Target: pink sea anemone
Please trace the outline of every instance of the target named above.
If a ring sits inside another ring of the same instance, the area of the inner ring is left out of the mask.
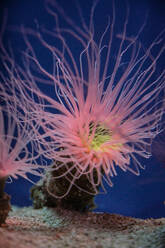
[[[41,177],[43,174],[43,170],[45,167],[44,152],[40,138],[42,135],[39,131],[40,128],[34,118],[33,111],[37,111],[37,105],[32,103],[33,95],[29,98],[27,93],[20,87],[22,79],[19,69],[15,64],[13,58],[7,52],[1,42],[0,45],[0,55],[1,61],[0,82],[0,225],[4,224],[9,212],[11,209],[10,200],[10,196],[4,192],[5,183],[8,178],[12,178],[17,179],[19,175],[33,183],[33,181],[29,175],[30,174]],[[26,80],[26,76],[24,74],[24,80]]]
[[[23,177],[28,180],[31,181],[27,174],[30,173],[34,175],[41,176],[41,171],[39,170],[44,168],[44,161],[42,158],[43,153],[39,144],[39,134],[38,127],[33,118],[32,109],[30,106],[30,100],[28,103],[28,99],[26,96],[26,101],[27,102],[23,101],[24,97],[23,91],[19,88],[19,82],[21,79],[15,75],[16,71],[12,66],[14,65],[9,65],[10,59],[6,60],[3,56],[3,63],[4,67],[0,74],[1,81],[0,88],[0,100],[1,104],[0,109],[0,179],[5,178],[12,177],[16,179],[19,176]],[[7,73],[3,72],[6,70]],[[35,105],[32,104],[31,107]]]
[[[96,6],[93,4],[89,26],[82,18],[82,27],[78,27],[54,1],[47,1],[47,9],[55,21],[55,27],[52,31],[42,28],[36,32],[30,29],[22,29],[27,47],[26,56],[26,68],[29,78],[26,82],[22,81],[21,86],[43,100],[42,108],[36,111],[36,119],[45,134],[42,145],[48,137],[49,152],[46,157],[54,160],[53,174],[55,178],[65,177],[70,183],[66,195],[78,179],[85,175],[90,182],[93,188],[90,193],[97,193],[99,184],[101,186],[103,177],[111,187],[112,185],[111,177],[117,175],[116,167],[120,167],[124,171],[130,171],[139,176],[139,168],[144,168],[139,161],[139,157],[150,158],[150,151],[151,141],[159,131],[159,126],[163,111],[162,104],[162,90],[165,85],[165,70],[163,70],[155,77],[160,58],[164,55],[165,46],[163,43],[164,31],[154,39],[148,48],[144,48],[138,40],[145,23],[134,37],[128,38],[127,33],[128,12],[121,33],[117,35],[114,33],[115,21],[115,9],[113,13],[113,17],[108,20],[108,24],[103,31],[98,42],[95,40],[96,28],[94,24],[94,11]],[[48,69],[39,60],[37,52],[30,41],[31,37],[38,40],[45,51],[52,55],[53,67]],[[74,48],[67,44],[71,38],[81,50],[78,57],[74,57]],[[61,28],[57,16],[57,10],[64,18],[68,28]],[[112,50],[119,44],[114,63]],[[152,50],[159,45],[160,49],[153,57]],[[49,95],[42,92],[44,87],[52,93]],[[46,35],[52,38],[51,43],[46,39]],[[61,168],[62,174],[58,173]]]

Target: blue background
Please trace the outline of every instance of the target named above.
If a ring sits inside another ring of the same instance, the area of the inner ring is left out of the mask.
[[[165,197],[165,164],[159,162],[156,157],[153,156],[147,160],[142,159],[142,164],[145,165],[145,170],[142,170],[140,176],[136,176],[128,172],[127,173],[117,170],[118,176],[113,178],[114,186],[111,188],[107,187],[107,194],[101,194],[96,197],[97,211],[104,211],[112,213],[117,213],[125,215],[143,218],[147,218],[151,217],[156,218],[161,217],[165,217],[165,207],[164,203]],[[151,0],[128,0],[126,5],[126,1],[120,0],[115,1],[116,13],[116,21],[117,25],[116,32],[122,28],[126,10],[126,6],[130,6],[130,12],[128,30],[129,35],[131,36],[136,34],[143,23],[148,12],[147,24],[140,38],[141,41],[146,48],[150,43],[165,27],[165,1]],[[51,29],[52,20],[44,8],[44,0],[11,0],[2,2],[0,6],[1,8],[0,12],[1,16],[0,21],[4,20],[5,13],[8,13],[7,25],[4,37],[4,42],[11,42],[15,54],[18,54],[25,49],[24,43],[19,33],[15,31],[13,27],[20,27],[20,25],[36,28],[37,23],[45,26]],[[20,177],[18,180],[9,181],[6,186],[6,191],[12,195],[12,204],[23,206],[31,205],[29,190],[31,184]],[[107,23],[107,18],[106,16],[112,13],[111,8],[112,4],[112,0],[100,0],[97,7],[94,21],[96,30],[100,35]],[[63,7],[71,18],[79,25],[80,21],[77,13],[75,10],[75,4],[73,0],[58,0],[59,4]],[[85,19],[87,21],[90,15],[90,10],[93,1],[79,0],[79,4]],[[160,60],[157,76],[164,65],[164,61]],[[41,59],[44,59],[49,67],[49,60],[41,55]],[[20,56],[16,56],[18,63],[21,63],[21,53]],[[60,19],[60,23],[67,25],[62,19]],[[3,11],[7,8],[7,12]],[[74,49],[74,43],[73,45],[72,49]]]

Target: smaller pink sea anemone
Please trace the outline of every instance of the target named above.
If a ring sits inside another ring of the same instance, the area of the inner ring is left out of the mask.
[[[11,61],[11,59],[3,57],[4,64],[4,68],[5,73],[0,73],[1,82],[0,87],[0,100],[1,104],[0,109],[0,178],[5,178],[12,177],[16,179],[19,175],[31,181],[29,177],[28,179],[27,173],[30,173],[34,175],[41,176],[41,172],[39,169],[44,168],[44,161],[42,157],[43,152],[39,143],[39,128],[35,122],[33,118],[33,110],[35,106],[32,102],[28,101],[28,98],[25,99],[24,93],[19,86],[20,77],[16,76],[16,69],[14,69],[14,65],[9,64]]]
[[[77,26],[54,1],[47,1],[47,9],[54,18],[56,25],[52,31],[43,28],[41,33],[28,29],[24,29],[24,38],[27,46],[26,59],[26,71],[30,80],[20,81],[20,87],[24,90],[30,91],[43,101],[35,113],[37,122],[45,134],[41,142],[44,146],[46,138],[50,139],[47,143],[49,150],[46,155],[49,159],[54,159],[53,174],[54,178],[61,179],[65,177],[69,182],[69,186],[64,195],[68,194],[73,185],[79,187],[76,181],[85,175],[92,188],[90,193],[97,193],[104,177],[108,184],[112,186],[111,178],[117,174],[116,167],[120,167],[124,171],[130,171],[139,176],[139,168],[144,168],[139,161],[139,156],[146,158],[151,157],[150,148],[152,140],[159,131],[159,126],[163,111],[162,104],[162,90],[165,86],[164,78],[165,74],[163,69],[156,78],[156,69],[160,59],[164,54],[165,46],[162,42],[164,35],[164,31],[155,39],[147,49],[142,46],[138,39],[144,27],[144,24],[133,38],[127,37],[128,12],[120,35],[115,35],[115,9],[112,17],[103,31],[99,41],[95,41],[95,28],[93,16],[95,5],[92,9],[89,27],[81,17],[82,27]],[[30,42],[31,38],[38,39],[42,50],[50,55],[53,62],[52,68],[47,69],[38,57],[36,48]],[[69,39],[73,40],[81,50],[78,57],[74,57],[74,50],[68,44]],[[57,16],[56,9],[63,16],[69,28],[61,28]],[[51,91],[50,97],[39,90],[40,86]],[[153,50],[159,44],[160,49],[155,56],[151,55]],[[113,47],[116,52],[116,45],[119,45],[114,63],[113,56]],[[46,39],[46,35],[51,37],[51,43]],[[56,10],[52,11],[54,6]],[[25,156],[25,162],[28,157]]]
[[[5,183],[8,177],[12,177],[16,179],[20,176],[32,182],[33,182],[28,176],[29,173],[35,175],[40,176],[42,175],[41,171],[44,167],[41,152],[41,146],[39,145],[38,132],[38,128],[33,119],[33,116],[29,114],[30,110],[28,106],[28,102],[26,99],[26,104],[23,100],[23,92],[19,88],[19,79],[14,74],[14,69],[6,64],[4,61],[4,68],[7,73],[0,72],[0,226],[4,223],[6,219],[11,208],[10,203],[10,196],[4,192]]]
[[[6,178],[10,176],[16,179],[18,175],[23,177],[29,180],[26,174],[29,173],[40,176],[42,174],[36,171],[40,167],[35,161],[38,159],[39,155],[38,153],[35,155],[33,142],[34,136],[33,130],[28,127],[28,124],[19,123],[19,121],[14,118],[9,112],[5,110],[1,106],[0,111],[0,167],[0,178]]]

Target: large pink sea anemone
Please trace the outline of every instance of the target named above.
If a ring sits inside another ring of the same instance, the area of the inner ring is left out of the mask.
[[[149,159],[151,141],[159,131],[159,126],[163,111],[162,102],[162,90],[165,85],[165,70],[161,71],[156,78],[156,70],[160,60],[164,55],[165,46],[163,43],[164,31],[154,39],[147,49],[137,40],[144,28],[144,24],[132,38],[127,36],[128,12],[120,34],[115,34],[115,9],[113,13],[113,17],[108,19],[108,23],[102,33],[99,40],[95,38],[97,28],[94,24],[94,11],[97,6],[93,5],[89,26],[81,19],[83,25],[79,28],[54,1],[47,1],[48,12],[54,17],[55,27],[52,31],[42,28],[36,32],[30,29],[22,29],[27,47],[26,56],[26,71],[29,79],[21,82],[21,87],[31,92],[43,101],[35,114],[44,135],[41,143],[49,145],[49,150],[46,157],[54,160],[53,174],[55,178],[65,177],[70,183],[66,193],[67,194],[76,180],[85,175],[92,185],[91,193],[96,193],[104,178],[112,186],[111,177],[117,174],[116,167],[120,167],[124,171],[130,171],[138,175],[140,168],[144,168],[139,161],[139,156]],[[52,68],[47,69],[39,59],[37,49],[31,43],[30,39],[37,39],[44,50],[48,52],[53,62]],[[62,28],[57,17],[57,12],[65,18],[67,28]],[[74,48],[67,43],[72,39],[77,49],[76,58],[74,54]],[[158,46],[162,48],[153,55],[152,51]],[[50,95],[44,94],[42,90],[45,86]],[[51,43],[46,39],[46,35],[52,38]],[[78,50],[82,51],[77,56]],[[113,51],[115,51],[115,62]],[[60,175],[59,170],[63,171]]]

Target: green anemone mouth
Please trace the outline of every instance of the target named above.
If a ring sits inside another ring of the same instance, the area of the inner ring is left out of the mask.
[[[111,140],[112,136],[112,133],[104,124],[100,123],[95,126],[94,123],[90,123],[89,127],[90,131],[89,130],[90,137],[91,137],[93,130],[94,126],[95,127],[95,131],[94,135],[90,144],[91,149],[95,150],[96,151],[102,150],[101,147],[103,144]]]

